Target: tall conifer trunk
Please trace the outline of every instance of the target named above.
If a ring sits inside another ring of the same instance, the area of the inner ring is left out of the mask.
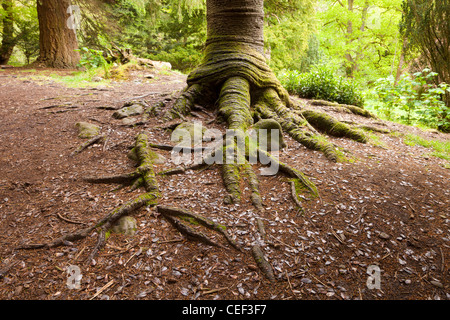
[[[47,67],[56,68],[75,68],[79,62],[80,56],[76,50],[78,46],[75,30],[69,28],[67,24],[70,15],[67,11],[71,4],[71,0],[37,0],[37,9],[38,15],[40,36],[39,40],[40,50],[40,54],[37,62]]]
[[[206,45],[223,42],[243,42],[252,46],[261,53],[263,53],[264,39],[263,31],[264,19],[263,0],[207,0],[207,38]]]

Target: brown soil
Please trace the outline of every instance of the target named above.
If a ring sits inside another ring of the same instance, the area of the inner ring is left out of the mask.
[[[286,137],[288,147],[280,153],[281,160],[304,172],[317,184],[321,198],[303,202],[304,212],[299,212],[292,201],[289,182],[281,175],[260,178],[265,211],[262,216],[268,236],[262,248],[273,268],[277,281],[271,284],[256,267],[249,248],[255,243],[256,213],[247,196],[239,206],[223,204],[224,189],[219,168],[159,178],[163,204],[186,208],[227,225],[230,233],[246,249],[240,254],[217,236],[216,241],[222,242],[227,248],[216,248],[186,239],[151,208],[135,212],[139,231],[133,236],[112,235],[93,263],[87,266],[82,263],[95,245],[95,236],[59,248],[31,250],[14,250],[22,244],[48,242],[66,233],[94,222],[141,191],[114,190],[115,185],[92,185],[81,180],[84,176],[131,172],[134,164],[126,156],[137,134],[144,129],[154,143],[170,143],[170,133],[155,127],[162,122],[153,118],[146,126],[128,127],[112,117],[112,111],[97,107],[119,107],[134,97],[152,93],[144,99],[150,106],[184,86],[185,76],[157,74],[156,79],[148,80],[138,73],[134,79],[98,87],[70,88],[42,76],[54,71],[29,71],[13,68],[0,73],[0,299],[109,299],[113,300],[158,299],[230,299],[275,300],[308,299],[341,300],[368,299],[374,300],[449,299],[450,223],[450,171],[444,167],[446,161],[429,155],[429,148],[405,146],[400,135],[377,134],[383,145],[361,144],[345,139],[330,138],[335,144],[344,148],[351,161],[331,163],[318,153],[308,150]],[[99,124],[108,138],[106,144],[95,145],[73,157],[68,156],[84,141],[77,137],[75,125],[79,120]],[[399,132],[412,132],[430,139],[450,140],[449,135],[329,111],[338,118],[370,123]],[[68,265],[80,266],[82,277],[80,289],[68,289]],[[381,269],[379,289],[368,288],[368,268],[375,264]],[[175,166],[169,162],[157,166],[157,171]],[[169,152],[158,151],[169,159]]]

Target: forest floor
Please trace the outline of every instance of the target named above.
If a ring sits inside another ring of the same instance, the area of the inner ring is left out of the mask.
[[[96,237],[92,236],[65,246],[50,249],[16,250],[21,244],[46,242],[94,222],[142,191],[115,190],[115,185],[89,184],[81,179],[86,176],[131,172],[134,164],[126,155],[139,132],[145,131],[153,143],[170,144],[170,132],[159,128],[164,123],[154,117],[144,125],[130,126],[112,117],[113,109],[138,96],[149,105],[165,99],[185,86],[185,76],[170,72],[155,73],[154,79],[144,78],[145,72],[137,72],[127,81],[70,87],[50,76],[53,72],[63,78],[70,71],[11,69],[0,71],[0,299],[79,300],[98,299],[131,300],[146,299],[151,300],[240,299],[263,300],[407,300],[450,299],[450,177],[449,162],[432,155],[432,150],[418,145],[411,146],[404,143],[406,134],[414,134],[429,140],[450,141],[450,135],[333,111],[324,106],[316,107],[340,119],[373,125],[392,132],[387,134],[373,132],[369,143],[361,144],[350,140],[330,137],[331,141],[344,150],[347,161],[333,163],[317,152],[308,150],[286,136],[287,147],[280,152],[280,160],[304,172],[318,186],[320,197],[303,201],[304,212],[299,211],[292,199],[288,179],[282,176],[259,176],[265,211],[258,216],[248,196],[238,205],[223,204],[225,192],[219,167],[168,177],[158,176],[162,196],[159,203],[188,209],[226,225],[229,232],[245,249],[238,253],[218,236],[215,241],[224,242],[224,249],[186,239],[151,207],[133,213],[139,228],[134,236],[112,234],[91,265],[84,265],[83,261],[95,245]],[[250,252],[255,239],[256,221],[258,217],[264,222],[267,236],[263,249],[277,280],[272,284],[259,271]],[[94,145],[74,156],[69,155],[85,141],[78,137],[75,123],[85,121],[101,126],[101,132],[108,135],[106,142]],[[82,276],[79,289],[69,289],[67,267],[78,265]],[[156,171],[174,167],[169,152],[158,150],[167,160],[156,166]],[[208,124],[209,116],[201,114],[196,120]],[[219,124],[209,124],[222,129]]]

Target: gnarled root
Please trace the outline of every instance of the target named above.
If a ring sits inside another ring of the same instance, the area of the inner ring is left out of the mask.
[[[326,138],[321,132],[332,136],[349,138],[362,143],[366,143],[366,137],[359,131],[323,113],[310,110],[305,110],[294,104],[287,92],[281,85],[267,65],[264,58],[249,45],[242,43],[230,45],[225,42],[210,43],[207,47],[204,62],[188,76],[188,89],[180,97],[172,108],[165,113],[168,119],[180,118],[184,119],[198,99],[203,99],[206,89],[213,93],[211,98],[216,100],[218,115],[226,122],[228,130],[223,146],[216,148],[208,157],[219,154],[223,160],[222,169],[222,176],[227,195],[224,200],[227,203],[239,203],[241,199],[242,175],[246,176],[251,192],[252,203],[258,211],[263,211],[263,206],[258,187],[259,182],[249,160],[252,155],[246,134],[247,130],[254,124],[254,119],[272,119],[278,122],[284,132],[309,149],[320,151],[331,161],[336,162],[340,159],[337,147]],[[314,196],[319,196],[316,187],[299,171],[279,161],[265,150],[257,149],[258,156],[279,167],[279,171],[291,178],[291,191],[295,203],[301,208],[299,192],[306,190]],[[261,247],[253,247],[253,255],[263,273],[270,279],[275,279],[269,265],[262,255]],[[210,162],[205,159],[194,168],[199,168]],[[174,173],[182,173],[185,169],[178,169]]]
[[[184,209],[165,206],[157,206],[158,212],[162,214],[166,218],[173,224],[174,224],[174,218],[177,217],[183,220],[190,221],[201,225],[209,229],[217,232],[223,235],[229,244],[239,251],[241,251],[241,249],[237,243],[230,237],[226,230],[226,226],[215,222],[207,218]],[[181,232],[186,234],[196,239],[208,244],[222,247],[221,245],[211,241],[210,239],[202,234],[187,228],[182,230],[179,229],[178,225],[175,225]],[[184,229],[186,226],[184,223]]]
[[[94,225],[67,234],[49,243],[35,244],[25,244],[15,249],[27,249],[52,248],[64,245],[71,245],[73,241],[81,240],[89,236],[93,231],[98,230],[98,235],[97,242],[86,260],[86,264],[93,260],[99,251],[104,245],[106,241],[106,234],[121,217],[132,213],[145,206],[156,206],[160,195],[158,184],[152,162],[155,157],[145,134],[138,134],[135,145],[133,149],[138,161],[138,167],[134,172],[118,175],[95,177],[87,177],[85,180],[92,183],[110,183],[130,185],[133,190],[136,186],[143,187],[147,191],[138,197],[127,202],[101,219]],[[226,227],[207,218],[183,209],[165,206],[158,206],[156,210],[165,218],[178,230],[188,238],[197,240],[209,245],[220,247],[224,247],[199,231],[191,227],[187,222],[201,225],[222,235],[232,247],[240,251],[241,249],[226,231]]]
[[[86,261],[88,263],[92,260],[104,244],[106,240],[106,232],[123,216],[131,213],[145,206],[156,204],[159,197],[158,185],[153,168],[151,151],[147,147],[147,136],[144,134],[139,134],[136,140],[135,148],[139,163],[137,170],[132,173],[122,175],[94,178],[87,178],[88,181],[102,183],[124,183],[128,184],[133,180],[141,180],[146,192],[134,199],[127,202],[101,219],[94,225],[67,234],[49,243],[37,244],[29,244],[18,247],[17,249],[26,249],[49,248],[57,247],[63,245],[69,245],[71,242],[83,239],[90,235],[96,229],[99,233],[97,242]]]

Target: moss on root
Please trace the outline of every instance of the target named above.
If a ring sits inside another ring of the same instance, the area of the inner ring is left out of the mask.
[[[346,124],[342,122],[337,121],[332,117],[324,113],[310,110],[305,110],[301,112],[301,113],[309,123],[317,129],[330,135],[337,137],[345,137],[356,141],[362,143],[367,143],[367,137],[361,132],[352,128]]]
[[[195,103],[202,99],[203,95],[203,86],[199,84],[195,84],[188,87],[182,92],[181,96],[177,99],[175,103],[166,113],[163,117],[163,120],[170,120],[176,118],[181,118],[183,119],[185,115],[189,114]]]

